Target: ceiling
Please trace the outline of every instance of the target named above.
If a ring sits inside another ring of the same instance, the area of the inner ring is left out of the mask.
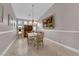
[[[12,6],[16,16],[16,18],[25,19],[29,20],[33,18],[34,19],[39,19],[51,6],[55,3],[12,3]],[[34,5],[33,7],[31,6]]]

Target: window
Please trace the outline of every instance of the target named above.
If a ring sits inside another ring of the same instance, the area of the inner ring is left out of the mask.
[[[29,23],[26,21],[24,21],[24,25],[27,25]]]

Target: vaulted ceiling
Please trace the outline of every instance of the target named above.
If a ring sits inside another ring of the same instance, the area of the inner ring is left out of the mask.
[[[50,7],[54,4],[52,3],[12,3],[12,5],[14,12],[16,16],[16,18],[26,19],[29,20],[33,18],[34,19],[39,19]],[[31,6],[34,5],[33,7]]]

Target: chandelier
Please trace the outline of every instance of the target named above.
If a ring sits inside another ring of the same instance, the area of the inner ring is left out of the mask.
[[[37,31],[37,23],[35,19],[34,18],[34,6],[36,5],[32,4],[32,19],[33,31]]]
[[[36,5],[32,4],[32,21],[33,25],[36,25],[37,23],[34,18],[34,6]]]
[[[32,20],[35,20],[33,19],[34,17],[34,5],[32,3]]]

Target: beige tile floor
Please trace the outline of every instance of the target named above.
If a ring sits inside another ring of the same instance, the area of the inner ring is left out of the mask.
[[[43,48],[41,47],[38,49],[34,47],[33,46],[32,44],[28,45],[27,43],[27,39],[26,38],[24,39],[17,39],[14,43],[9,49],[5,55],[6,56],[78,56],[79,54],[79,53],[74,52],[67,49],[54,43],[53,43],[50,41],[46,39],[44,39],[44,47]]]

